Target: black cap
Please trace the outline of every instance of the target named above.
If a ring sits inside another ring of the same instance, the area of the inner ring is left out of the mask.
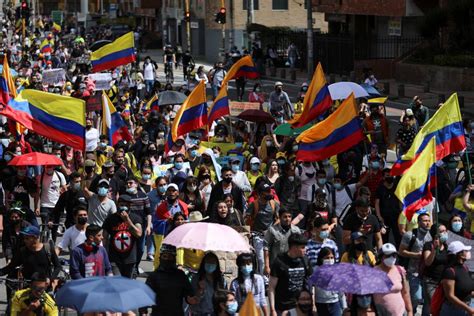
[[[369,207],[370,205],[369,201],[368,200],[364,198],[359,198],[361,199],[357,199],[354,203],[354,206],[357,207]]]
[[[269,184],[265,183],[261,183],[258,187],[258,192],[260,193],[267,192],[271,192],[271,186]]]

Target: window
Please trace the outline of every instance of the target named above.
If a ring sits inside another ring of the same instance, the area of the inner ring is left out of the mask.
[[[288,10],[288,0],[272,0],[272,10]]]
[[[248,10],[248,2],[251,0],[242,0],[243,7],[241,8],[244,10]],[[259,10],[259,0],[253,0],[253,4],[254,10]]]

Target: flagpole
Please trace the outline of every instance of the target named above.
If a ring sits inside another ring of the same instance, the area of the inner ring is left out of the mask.
[[[469,179],[469,185],[473,184],[472,183],[471,167],[468,154],[467,150],[465,150],[466,160],[466,164],[468,165],[464,167],[466,171],[467,168],[467,171]]]
[[[439,207],[438,196],[438,186],[436,182],[435,184],[435,204],[433,209],[434,211],[432,217],[433,215],[433,221],[435,225],[436,228],[437,230],[439,225],[438,220]],[[436,162],[436,147],[434,147],[434,151],[432,154],[434,159],[432,160]],[[435,163],[435,180],[437,183],[437,169],[438,167]],[[430,182],[429,186],[431,187],[431,179]],[[429,170],[428,173],[429,175]]]

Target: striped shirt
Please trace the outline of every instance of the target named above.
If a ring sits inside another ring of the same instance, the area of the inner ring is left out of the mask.
[[[339,259],[339,255],[338,248],[334,240],[329,239],[325,239],[322,243],[314,241],[313,239],[310,239],[307,244],[306,249],[306,256],[307,256],[310,263],[313,268],[316,266],[319,253],[321,249],[326,247],[330,248],[334,251],[335,261],[337,262]]]
[[[143,221],[143,223],[146,223],[146,218],[148,215],[152,215],[150,204],[150,200],[148,196],[143,192],[139,190],[136,194],[129,194],[131,198],[130,211],[130,212],[135,214],[140,217]]]

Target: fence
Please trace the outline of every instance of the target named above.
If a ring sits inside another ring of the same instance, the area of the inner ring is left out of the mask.
[[[354,58],[358,60],[365,59],[394,59],[402,56],[410,52],[424,40],[420,37],[396,37],[393,36],[389,37],[375,37],[363,39],[355,39],[355,47]]]

